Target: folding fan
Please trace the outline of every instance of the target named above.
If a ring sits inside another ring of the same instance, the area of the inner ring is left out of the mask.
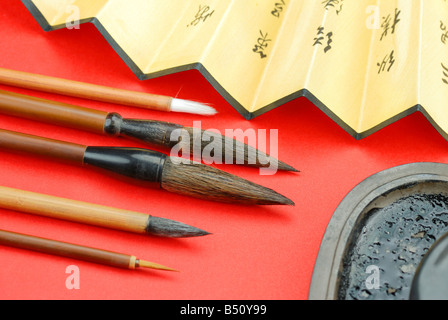
[[[421,111],[444,137],[448,139],[448,2],[444,0],[240,0],[220,1],[216,0],[170,1],[140,0],[21,0],[45,30],[78,27],[77,22],[92,22],[137,76],[141,80],[194,68],[198,69],[222,96],[248,120],[300,96],[305,96],[354,137],[361,138],[417,110]]]

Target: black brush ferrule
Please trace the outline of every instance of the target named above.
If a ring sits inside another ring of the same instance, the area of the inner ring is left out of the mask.
[[[151,150],[137,148],[115,147],[87,147],[84,156],[84,164],[94,166],[105,170],[112,174],[116,174],[122,177],[131,178],[136,182],[140,182],[148,186],[156,188],[160,188],[163,167],[166,158],[166,154]]]
[[[123,119],[121,115],[117,113],[113,112],[114,113],[109,113],[106,117],[103,129],[105,133],[109,135],[116,136],[120,135],[122,122],[123,122]]]
[[[120,126],[120,135],[139,140],[155,146],[170,147],[174,144],[170,140],[171,134],[174,130],[183,128],[183,126],[181,125],[167,122],[151,120],[127,119],[122,119]]]

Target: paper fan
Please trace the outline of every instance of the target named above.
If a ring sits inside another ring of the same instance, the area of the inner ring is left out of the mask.
[[[140,0],[21,0],[45,30],[76,26],[76,21],[93,23],[131,69],[142,80],[194,68],[198,69],[222,96],[248,120],[300,96],[305,96],[354,137],[361,138],[417,110],[421,111],[438,131],[447,139],[448,123],[448,2],[444,0],[253,0],[220,1],[216,0],[170,1]]]

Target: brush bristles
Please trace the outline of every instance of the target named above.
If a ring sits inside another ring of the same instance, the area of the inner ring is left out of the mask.
[[[203,230],[185,224],[180,222],[158,217],[152,216],[149,218],[148,225],[146,231],[150,234],[167,237],[175,238],[190,237],[194,237],[208,235],[209,233]]]
[[[215,109],[207,105],[197,102],[193,101],[174,98],[171,102],[170,110],[173,112],[180,112],[197,114],[204,115],[214,115],[218,112]]]
[[[195,151],[194,146],[196,145],[200,145],[203,151],[210,143],[216,143],[217,147],[221,146],[221,150],[216,150],[216,148],[210,152],[210,156],[208,160],[213,160],[220,163],[238,164],[260,168],[274,167],[277,170],[298,172],[298,170],[287,164],[245,143],[218,133],[201,129],[200,135],[195,132],[196,129],[192,127],[184,127],[190,139],[184,139],[190,142],[188,148],[193,156]],[[207,158],[207,154],[202,153],[202,158]]]
[[[244,204],[257,205],[295,205],[292,201],[271,189],[259,185],[236,176],[206,165],[199,163],[185,160],[173,162],[171,158],[167,158],[164,165],[161,182],[162,189],[202,199],[223,202]]]
[[[139,260],[136,261],[136,265],[139,267],[154,269],[168,271],[172,271],[177,272],[179,271],[169,267],[167,267],[163,265],[156,263],[139,259]]]

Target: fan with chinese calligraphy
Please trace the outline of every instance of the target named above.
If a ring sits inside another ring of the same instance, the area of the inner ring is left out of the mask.
[[[261,1],[234,0],[230,1],[206,0],[180,1],[130,0],[126,1],[106,0],[92,2],[87,0],[21,0],[45,30],[77,27],[77,21],[93,23],[137,76],[141,80],[195,68],[199,70],[221,95],[247,119],[251,119],[300,96],[305,96],[354,137],[361,138],[417,110],[422,112],[443,137],[448,138],[448,120],[445,103],[448,99],[448,59],[446,55],[447,46],[448,4],[445,0],[426,1],[420,0],[283,0]]]

